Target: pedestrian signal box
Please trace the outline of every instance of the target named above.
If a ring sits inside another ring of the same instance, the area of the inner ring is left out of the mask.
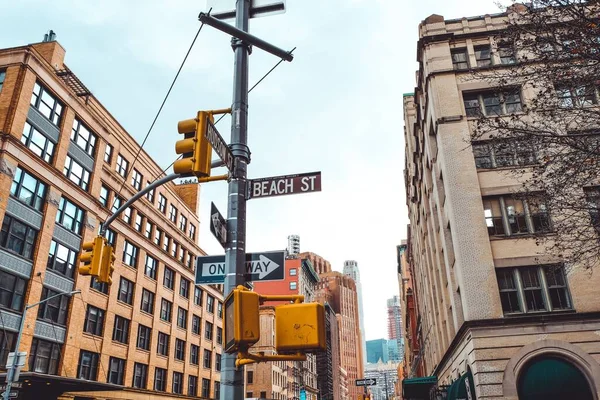
[[[325,351],[326,347],[325,320],[325,310],[323,305],[318,303],[295,303],[297,304],[280,305],[275,307],[275,322],[276,326],[275,343],[276,351],[281,352]]]
[[[260,339],[260,328],[259,315],[260,295],[247,289],[242,286],[239,286],[231,292],[225,301],[225,317],[224,321],[225,339],[225,347],[224,351],[227,353],[234,353],[238,351],[245,351]]]

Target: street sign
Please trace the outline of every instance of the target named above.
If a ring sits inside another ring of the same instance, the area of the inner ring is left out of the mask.
[[[271,251],[273,252],[250,253],[246,253],[246,281],[263,281],[284,280],[284,271],[285,251]],[[196,285],[201,284],[213,284],[224,283],[225,271],[225,254],[218,256],[205,256],[196,258],[196,277],[195,281]]]
[[[374,378],[366,378],[364,379],[359,379],[355,381],[355,385],[358,386],[371,386],[376,385],[376,379]]]
[[[285,0],[252,0],[250,10],[250,18],[260,17],[265,16],[285,13]],[[235,10],[236,0],[207,0],[207,11],[212,8],[211,15],[212,16],[218,19],[228,19],[235,18]]]
[[[230,171],[233,171],[233,167],[234,159],[233,155],[230,149],[227,144],[211,121],[207,119],[207,128],[205,133],[205,137],[207,138],[213,148],[220,158]]]
[[[14,389],[21,389],[22,387],[22,382],[14,382],[11,384],[11,388]],[[0,384],[0,391],[5,391],[7,386],[6,384]]]
[[[226,221],[219,211],[216,207],[214,203],[211,202],[211,215],[210,230],[211,232],[223,247],[225,247],[227,242],[227,232]]]
[[[261,178],[250,180],[248,197],[249,199],[256,198],[296,194],[307,193],[321,191],[321,171],[317,172]]]

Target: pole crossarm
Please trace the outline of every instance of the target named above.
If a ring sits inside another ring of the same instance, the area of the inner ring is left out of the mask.
[[[300,353],[285,355],[276,354],[272,355],[265,355],[264,352],[254,353],[243,352],[238,354],[238,358],[236,361],[236,366],[238,367],[249,364],[261,362],[274,361],[306,361],[307,359],[306,354]]]
[[[198,183],[203,183],[217,181],[228,180],[230,176],[228,175],[230,174],[224,174],[222,175],[214,176],[202,177],[198,178]]]

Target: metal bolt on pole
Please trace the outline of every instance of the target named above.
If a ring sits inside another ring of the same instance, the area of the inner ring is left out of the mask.
[[[231,138],[230,144],[232,152],[236,160],[229,185],[228,198],[227,228],[230,235],[225,254],[225,298],[239,285],[245,285],[244,269],[245,265],[246,227],[246,193],[247,165],[250,159],[250,153],[247,143],[248,97],[248,65],[250,50],[250,45],[234,37],[232,43],[234,54],[234,79],[233,90]],[[242,400],[244,396],[244,379],[243,368],[236,368],[236,354],[224,354],[221,376],[221,400]],[[248,32],[249,22],[250,0],[236,0],[236,28]]]

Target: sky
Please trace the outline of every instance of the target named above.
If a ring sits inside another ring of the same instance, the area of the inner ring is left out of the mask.
[[[300,234],[302,251],[312,251],[330,261],[334,270],[342,271],[344,260],[356,260],[360,268],[367,340],[387,337],[386,299],[399,294],[397,274],[396,247],[405,238],[408,221],[403,177],[404,154],[402,94],[413,92],[415,86],[416,54],[419,21],[434,13],[449,19],[500,12],[494,0],[287,0],[287,13],[250,20],[251,33],[286,50],[297,47],[292,63],[284,62],[249,95],[249,144],[252,154],[247,177],[254,178],[318,171],[322,172],[322,192],[249,200],[247,209],[247,252],[284,250],[289,234]],[[0,48],[13,47],[41,41],[50,28],[66,50],[65,63],[117,119],[141,143],[199,26],[198,13],[206,10],[206,0],[53,0],[18,0],[4,4],[0,29]],[[179,138],[176,129],[177,121],[194,117],[197,110],[225,108],[231,106],[233,67],[233,54],[228,36],[206,25],[202,30],[174,88],[144,148],[164,168],[176,158],[174,144]],[[211,201],[225,214],[227,210],[227,183],[202,184],[200,245],[211,256],[224,252],[208,228]],[[279,59],[256,48],[250,58],[250,84],[257,82]],[[230,119],[225,117],[216,127],[229,142]]]

